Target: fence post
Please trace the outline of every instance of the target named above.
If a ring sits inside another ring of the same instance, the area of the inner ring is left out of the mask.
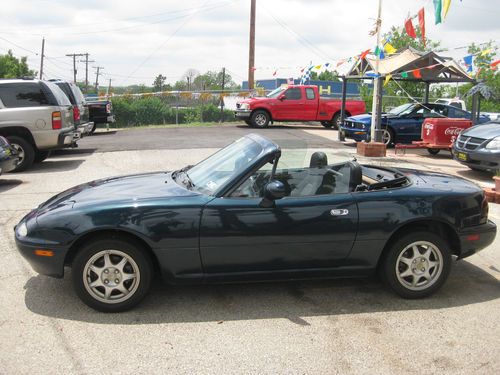
[[[178,114],[179,100],[180,94],[181,93],[177,92],[176,99],[176,125],[178,125]]]

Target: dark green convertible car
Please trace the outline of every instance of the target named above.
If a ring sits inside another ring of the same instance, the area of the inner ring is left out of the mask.
[[[385,283],[403,298],[420,298],[432,294],[442,286],[450,271],[452,257],[464,258],[488,246],[495,237],[496,227],[488,218],[488,205],[480,188],[464,179],[436,173],[361,165],[354,160],[329,162],[324,152],[313,152],[306,166],[290,167],[283,161],[279,145],[261,136],[252,134],[238,140],[196,165],[172,172],[151,173],[104,179],[76,186],[53,197],[25,216],[15,228],[16,243],[21,253],[38,273],[63,278],[65,265],[72,267],[71,277],[77,294],[87,304],[97,310],[109,312],[123,311],[137,304],[148,292],[154,273],[171,283],[193,283],[335,277],[357,277],[368,276],[378,271]]]

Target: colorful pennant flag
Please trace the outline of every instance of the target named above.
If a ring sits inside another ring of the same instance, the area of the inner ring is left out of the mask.
[[[277,74],[277,70],[275,70],[272,75],[272,76],[276,76]]]
[[[325,68],[328,68],[330,64],[331,63],[326,63],[324,64]]]
[[[442,17],[443,19],[446,18],[447,14],[449,10],[449,8],[451,4],[451,0],[443,0],[443,4]]]
[[[482,51],[481,50],[480,56],[484,56],[491,53],[493,51],[490,49],[486,49]]]
[[[419,26],[421,31],[421,35],[424,48],[426,48],[425,26],[425,11],[423,6],[419,11],[418,14]]]
[[[345,63],[347,61],[345,60],[341,60],[337,62],[336,67],[338,67]]]
[[[370,49],[364,51],[360,54],[359,58],[362,59],[366,58],[366,56],[370,53]]]
[[[416,37],[416,34],[411,18],[408,18],[405,22],[405,29],[407,34],[413,39],[417,38]]]
[[[390,43],[386,43],[384,46],[384,50],[389,54],[393,54],[397,52],[397,49],[393,47]]]
[[[313,67],[317,70],[320,70],[322,66],[323,65],[317,65]]]
[[[385,77],[384,83],[383,86],[386,86],[392,77],[392,75],[391,74],[387,74]]]
[[[375,78],[380,77],[380,74],[372,72],[368,72],[365,74],[368,78],[369,77]]]
[[[414,77],[419,79],[423,78],[422,77],[420,69],[417,69],[412,71]]]
[[[401,75],[402,78],[408,78],[408,73],[406,72],[402,72]]]
[[[472,72],[473,68],[472,66],[473,64],[473,56],[472,54],[464,57],[463,60],[465,64],[467,67],[467,72]]]
[[[442,0],[433,0],[435,15],[435,23],[436,25],[442,22],[441,18],[442,6]]]
[[[490,64],[491,68],[495,70],[500,63],[500,60],[497,60],[495,61]]]

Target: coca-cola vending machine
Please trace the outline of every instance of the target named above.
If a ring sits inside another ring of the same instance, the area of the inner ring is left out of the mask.
[[[462,131],[472,126],[472,121],[465,119],[441,118],[428,118],[423,123],[421,132],[422,142],[426,144],[436,146],[449,147],[455,140]]]

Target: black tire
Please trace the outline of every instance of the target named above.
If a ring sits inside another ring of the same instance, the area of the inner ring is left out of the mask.
[[[249,120],[244,120],[244,121],[248,126],[253,127],[252,122]]]
[[[339,129],[341,124],[340,125],[341,119],[341,113],[339,112],[337,112],[333,117],[331,122],[332,124],[333,129],[337,130]],[[346,116],[347,118],[347,113]]]
[[[117,239],[103,239],[92,241],[84,245],[77,253],[72,263],[72,281],[75,292],[83,302],[93,309],[103,312],[120,312],[128,310],[137,305],[146,295],[149,291],[153,274],[153,264],[145,249],[134,241]],[[95,269],[103,269],[100,275],[89,268],[89,264],[103,266]],[[109,264],[105,265],[105,253],[109,253]],[[129,293],[122,293],[117,287],[124,287]],[[119,268],[119,262],[124,259],[128,260]],[[96,286],[91,286],[90,283],[96,281],[100,283]],[[106,298],[105,291],[111,291]],[[131,280],[122,280],[129,277]],[[133,273],[136,277],[130,277]],[[110,285],[105,287],[104,283]]]
[[[330,121],[321,121],[321,125],[322,125],[326,128],[331,128],[333,125],[334,124]]]
[[[95,122],[92,128],[89,132],[89,135],[92,135],[95,131],[97,127],[97,123],[96,125]]]
[[[30,167],[33,163],[35,158],[35,152],[34,148],[31,143],[20,137],[16,136],[6,136],[9,142],[18,152],[20,156],[20,160],[17,165],[13,172],[20,172],[24,171]]]
[[[439,154],[440,150],[440,149],[427,148],[428,153],[431,155],[435,155]]]
[[[35,152],[34,163],[39,163],[43,161],[49,157],[51,153],[51,151],[41,151],[39,150]]]
[[[436,234],[427,232],[417,232],[406,234],[394,242],[381,261],[379,269],[380,275],[382,279],[395,293],[404,298],[411,299],[423,298],[431,295],[441,288],[448,277],[451,266],[451,252],[448,243]],[[427,261],[424,260],[427,249],[431,249]],[[419,254],[415,254],[415,246]],[[404,276],[406,271],[410,274]],[[416,284],[412,286],[414,279]],[[431,263],[438,262],[434,265]]]
[[[269,124],[270,120],[271,120],[269,115],[267,111],[261,110],[257,110],[252,113],[250,120],[253,127],[260,128],[266,128]]]

